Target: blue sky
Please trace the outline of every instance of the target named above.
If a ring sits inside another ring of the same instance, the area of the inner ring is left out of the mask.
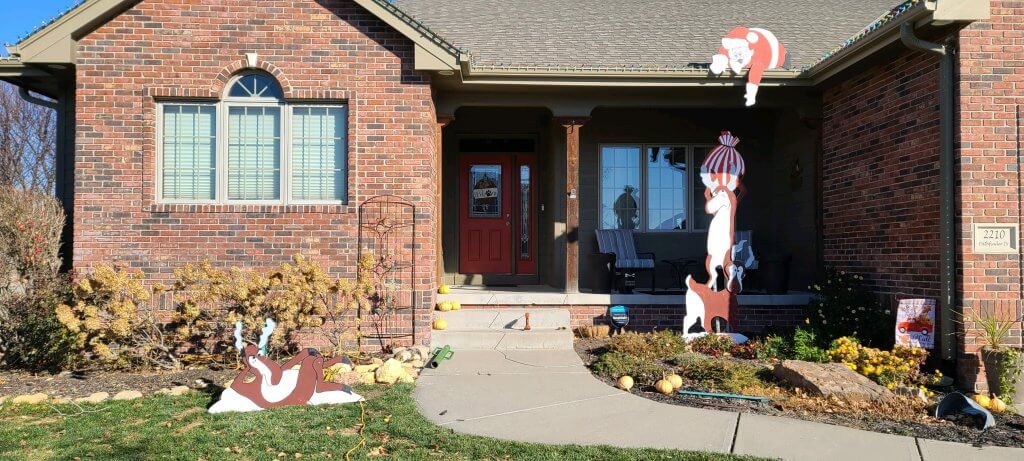
[[[77,0],[0,0],[0,44],[15,42],[19,37],[35,28],[43,22],[59,14],[78,2]]]

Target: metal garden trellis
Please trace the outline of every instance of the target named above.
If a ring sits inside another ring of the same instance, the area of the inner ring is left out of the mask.
[[[358,208],[358,252],[359,270],[369,272],[358,275],[368,277],[377,292],[371,300],[370,312],[364,313],[361,305],[358,314],[360,318],[369,313],[373,326],[372,335],[365,335],[360,331],[358,342],[362,348],[364,337],[374,338],[383,350],[391,347],[395,340],[409,338],[409,346],[416,343],[416,314],[418,298],[415,288],[416,262],[416,206],[402,198],[390,195],[379,195],[364,201]],[[372,255],[372,264],[365,268],[362,263],[366,255]],[[403,329],[403,316],[408,316],[409,330]]]

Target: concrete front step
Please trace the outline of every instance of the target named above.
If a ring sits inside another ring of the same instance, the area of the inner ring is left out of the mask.
[[[549,329],[568,328],[570,324],[570,313],[568,309],[558,308],[512,308],[478,309],[473,308],[446,312],[434,311],[434,318],[442,318],[446,320],[448,325],[448,331],[465,330],[522,330],[525,326],[525,314],[530,312],[530,324],[533,329]]]
[[[431,344],[435,347],[449,345],[455,350],[537,350],[541,349],[552,350],[564,350],[573,348],[573,333],[567,329],[534,329],[529,331],[515,330],[450,330],[436,330],[432,332]]]

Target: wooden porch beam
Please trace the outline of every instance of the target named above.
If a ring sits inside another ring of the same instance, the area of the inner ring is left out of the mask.
[[[436,269],[438,285],[443,284],[444,269],[443,250],[442,244],[443,240],[443,221],[442,217],[443,209],[442,205],[443,201],[442,187],[443,181],[443,129],[447,126],[454,120],[454,116],[438,114],[436,121],[435,144],[435,211],[434,215],[435,221]]]
[[[570,294],[579,292],[579,192],[579,174],[580,140],[579,133],[581,128],[590,118],[585,116],[577,117],[557,117],[553,120],[565,129],[566,184],[565,197],[566,254],[565,259],[565,291]]]

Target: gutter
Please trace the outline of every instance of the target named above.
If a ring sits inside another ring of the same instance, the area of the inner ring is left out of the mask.
[[[54,110],[58,110],[59,105],[57,101],[48,101],[37,97],[30,94],[29,90],[22,86],[18,86],[19,92],[20,97],[27,102]]]
[[[940,212],[940,278],[941,298],[939,326],[942,333],[940,344],[940,353],[943,361],[955,361],[956,344],[957,338],[954,332],[954,317],[956,310],[956,267],[955,238],[956,232],[955,209],[954,109],[955,59],[956,49],[951,39],[943,44],[928,42],[916,36],[912,23],[904,23],[899,31],[902,43],[910,49],[940,55],[939,83],[940,115],[940,194],[939,198]]]

